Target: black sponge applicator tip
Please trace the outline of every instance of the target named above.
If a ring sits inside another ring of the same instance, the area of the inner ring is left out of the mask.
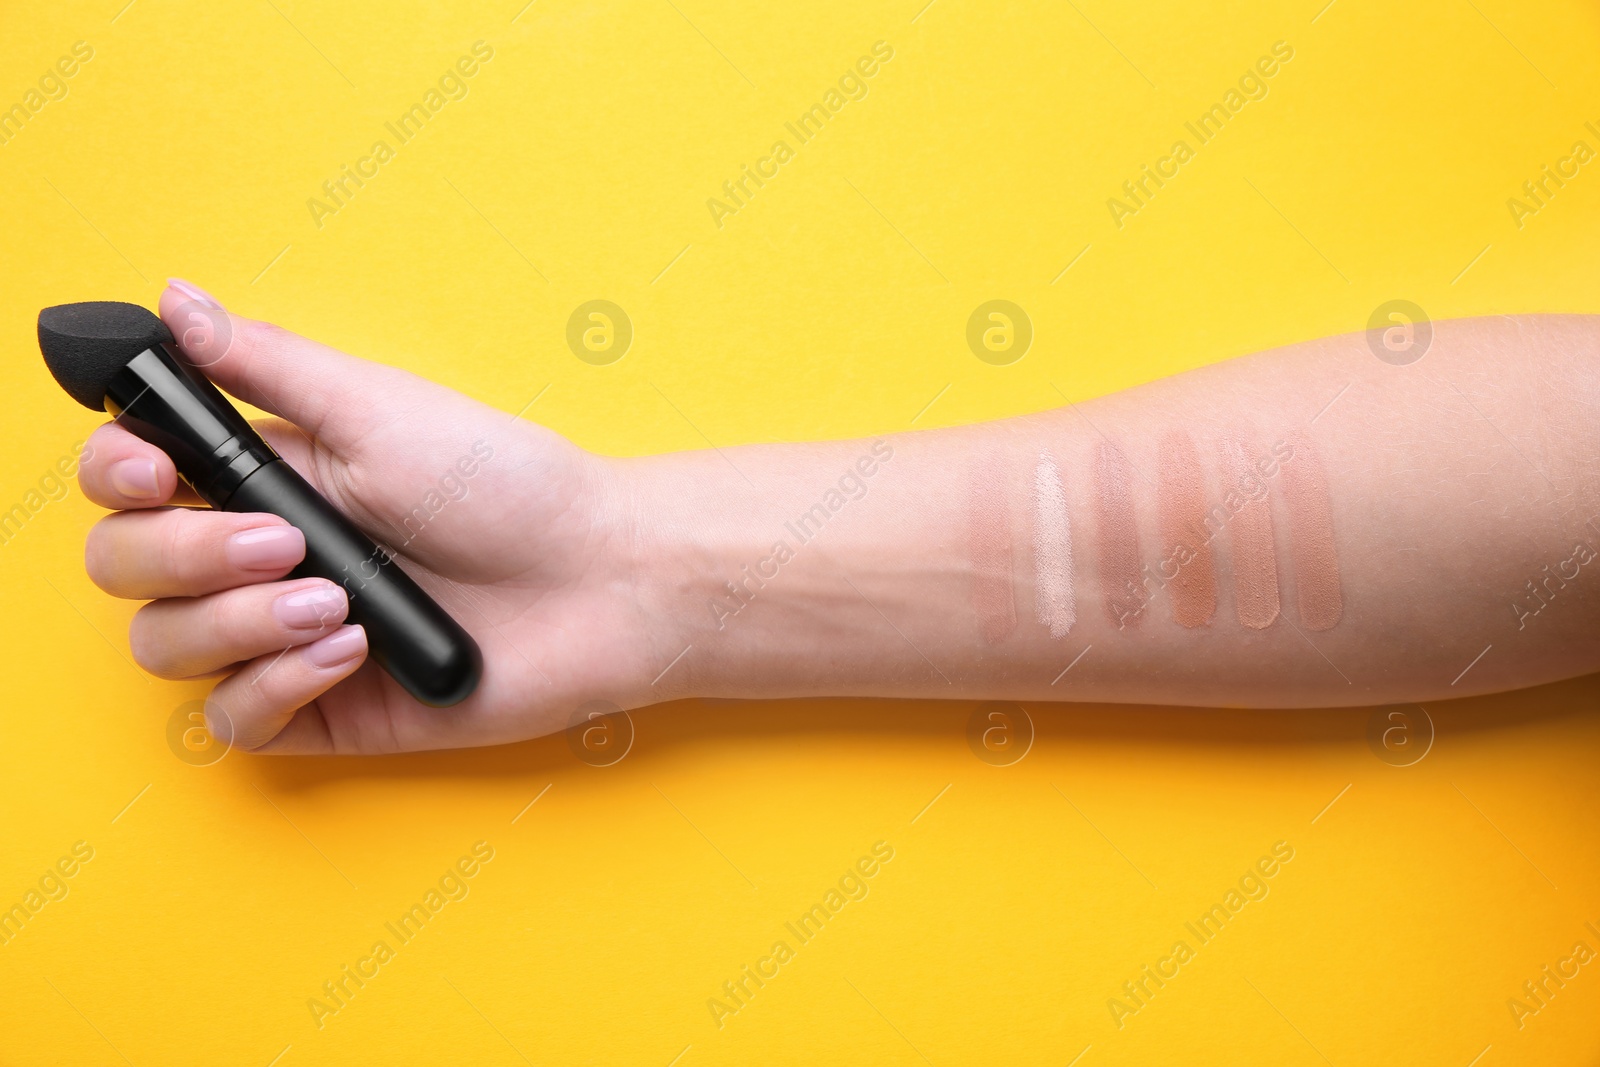
[[[160,343],[173,343],[174,337],[158,316],[140,305],[111,301],[93,301],[60,305],[43,309],[38,316],[38,339],[45,362],[55,379],[67,393],[90,410],[103,411],[105,394],[113,378],[138,354]]]

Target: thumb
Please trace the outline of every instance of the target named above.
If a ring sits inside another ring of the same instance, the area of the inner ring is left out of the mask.
[[[419,381],[403,370],[353,357],[273,325],[229,313],[214,298],[190,284],[172,278],[160,297],[159,312],[186,358],[223,390],[247,403],[294,423],[338,453],[349,453],[395,409],[403,394],[414,389]]]

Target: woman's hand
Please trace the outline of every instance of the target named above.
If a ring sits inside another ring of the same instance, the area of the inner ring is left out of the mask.
[[[530,423],[384,365],[364,362],[167,290],[160,308],[188,356],[231,394],[283,418],[260,429],[282,456],[400,561],[478,639],[487,660],[479,691],[449,710],[422,707],[366,658],[340,589],[316,578],[284,582],[304,551],[299,534],[275,517],[194,510],[167,457],[113,424],[99,430],[79,476],[88,497],[115,510],[89,536],[89,573],[108,593],[153,601],[134,617],[131,648],[146,669],[173,679],[228,672],[210,699],[212,732],[246,748],[290,752],[374,752],[501,743],[560,730],[592,699],[627,708],[679,696],[766,698],[830,695],[1294,707],[1415,702],[1536,684],[1596,670],[1600,602],[1590,572],[1600,553],[1600,390],[1595,389],[1600,317],[1540,316],[1433,322],[1426,363],[1414,368],[1375,358],[1367,334],[1325,339],[1163,380],[1053,413],[887,439],[730,447],[625,461],[597,458]],[[1254,491],[1227,457],[1255,458]],[[1324,418],[1308,398],[1344,397]],[[1112,452],[1136,475],[1104,474]]]
[[[88,537],[86,561],[91,579],[112,596],[147,600],[129,627],[132,653],[141,666],[164,679],[225,675],[207,701],[212,734],[245,749],[290,753],[366,753],[493,744],[561,730],[576,707],[593,698],[630,701],[612,679],[650,677],[656,657],[634,595],[629,525],[619,520],[621,494],[610,465],[546,430],[400,370],[350,357],[270,325],[230,315],[208,297],[171,287],[161,297],[160,312],[189,358],[229,394],[281,417],[257,424],[265,440],[338,508],[397,555],[404,568],[474,636],[486,657],[482,684],[468,700],[444,710],[420,705],[368,658],[365,633],[344,622],[349,604],[341,586],[320,578],[285,579],[305,554],[302,534],[274,515],[225,513],[201,508],[164,453],[111,422],[96,431],[78,477],[87,497],[117,512],[98,522]]]

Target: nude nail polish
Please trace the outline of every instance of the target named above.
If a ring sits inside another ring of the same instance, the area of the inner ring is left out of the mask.
[[[343,620],[348,610],[348,604],[345,594],[338,586],[324,583],[309,589],[302,589],[279,596],[273,603],[273,613],[280,623],[289,629],[312,630],[322,628]]]
[[[244,570],[269,571],[281,570],[297,563],[303,558],[305,550],[304,536],[299,529],[288,525],[273,525],[238,532],[229,538],[225,549],[228,562]]]
[[[154,499],[159,496],[160,490],[156,465],[151,459],[129,458],[114,463],[109,471],[109,479],[113,487],[124,496],[134,499]]]
[[[169,278],[167,282],[168,286],[182,295],[187,299],[193,301],[210,310],[223,310],[222,304],[203,290],[181,279]]]
[[[345,626],[339,630],[304,647],[304,657],[314,668],[329,669],[339,667],[364,654],[367,650],[366,632],[359,626]]]

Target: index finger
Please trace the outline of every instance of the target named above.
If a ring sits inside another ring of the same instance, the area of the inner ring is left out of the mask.
[[[408,410],[433,399],[435,387],[398,368],[354,357],[276,326],[229,313],[212,298],[174,279],[160,297],[160,313],[186,358],[225,392],[259,409],[275,414],[326,444],[336,453],[347,455],[357,450],[365,437],[395,411]]]
[[[98,427],[89,438],[79,466],[78,479],[85,496],[98,505],[113,510],[143,509],[173,504],[194,505],[202,501],[179,479],[173,462],[163,451],[135,436],[114,421]]]

